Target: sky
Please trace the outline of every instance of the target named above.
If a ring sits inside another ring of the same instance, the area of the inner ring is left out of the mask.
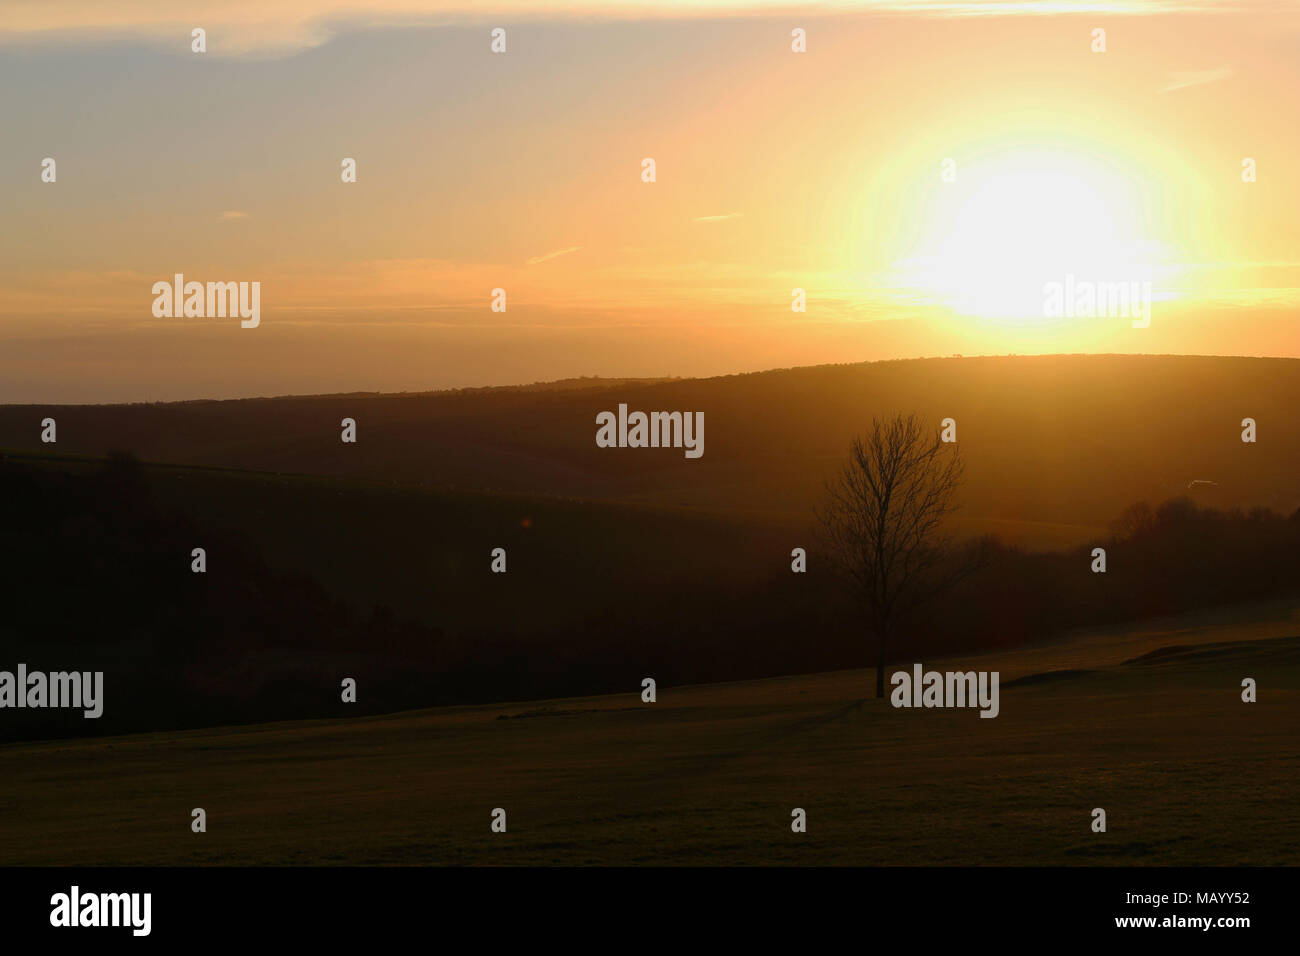
[[[307,0],[187,3],[8,0],[0,17],[0,177],[6,228],[0,234],[0,403],[143,401],[512,384],[578,376],[718,375],[789,366],[935,355],[1082,352],[1300,356],[1300,3],[632,3],[567,0],[558,4]],[[259,281],[261,322],[154,314],[155,282]],[[341,181],[343,158],[356,160],[356,182]],[[206,30],[206,52],[191,50],[193,28]],[[1122,287],[1133,299],[1091,306]],[[492,311],[493,289],[505,289],[506,311]],[[491,51],[496,27],[505,29],[505,53]],[[804,30],[806,53],[792,50],[794,30]],[[45,159],[55,160],[55,181],[42,181]]]

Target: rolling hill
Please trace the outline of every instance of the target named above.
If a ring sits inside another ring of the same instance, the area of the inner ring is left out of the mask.
[[[912,410],[936,422],[952,416],[967,466],[962,522],[972,532],[994,531],[1006,539],[1049,548],[1085,543],[1132,502],[1189,494],[1214,507],[1263,505],[1286,514],[1300,506],[1300,361],[1288,359],[1121,355],[925,359],[791,369],[705,379],[606,382],[584,379],[547,387],[499,388],[407,395],[362,394],[111,406],[0,406],[0,447],[32,452],[57,450],[40,442],[40,420],[48,415],[58,420],[57,452],[97,456],[122,449],[148,461],[351,478],[435,487],[681,506],[805,528],[823,482],[874,416]],[[704,456],[691,461],[678,449],[612,449],[595,447],[596,415],[621,403],[633,410],[703,411],[706,423]],[[340,442],[340,421],[347,416],[357,421],[358,443]],[[1258,423],[1258,443],[1240,441],[1241,421],[1248,416]]]

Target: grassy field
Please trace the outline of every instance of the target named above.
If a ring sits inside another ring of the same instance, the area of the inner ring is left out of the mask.
[[[1300,612],[1272,605],[1090,633],[1009,654],[924,664],[1001,671],[1001,716],[980,720],[975,710],[898,710],[871,698],[872,672],[844,672],[729,684],[660,689],[657,704],[641,704],[634,674],[627,695],[420,711],[383,716],[0,747],[0,864],[90,864],[1294,864],[1300,861],[1300,825],[1294,811],[1300,792]],[[1239,681],[1248,675],[1259,682],[1259,703],[1241,703]],[[490,812],[497,806],[508,811],[508,833],[490,833]],[[192,807],[208,810],[208,833],[190,832]],[[1108,833],[1090,832],[1090,810],[1107,809]],[[808,811],[808,833],[790,832],[793,807]]]

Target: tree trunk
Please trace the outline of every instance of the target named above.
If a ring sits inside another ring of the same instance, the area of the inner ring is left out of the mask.
[[[882,627],[878,629],[878,660],[876,672],[876,698],[882,698],[885,696],[884,687],[884,674],[886,658],[886,629]]]

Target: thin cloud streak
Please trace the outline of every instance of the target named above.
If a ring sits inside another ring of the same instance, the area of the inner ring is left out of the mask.
[[[1199,71],[1178,71],[1170,73],[1168,83],[1158,92],[1165,93],[1186,88],[1215,82],[1229,77],[1234,74],[1234,70],[1226,66],[1211,70]]]
[[[549,252],[543,255],[530,258],[526,260],[528,265],[533,265],[543,263],[578,251],[583,247],[575,246]]]
[[[1067,14],[1157,15],[1170,13],[1265,10],[1276,9],[1264,0],[1243,0],[1229,5],[1222,0],[931,0],[705,0],[659,4],[638,0],[563,0],[548,9],[531,0],[502,0],[492,6],[490,17],[476,0],[197,0],[180,9],[157,0],[59,0],[4,0],[5,16],[0,25],[0,43],[85,44],[146,40],[188,56],[192,28],[201,27],[207,31],[207,57],[284,57],[328,43],[335,35],[357,29],[438,25],[452,22],[510,26],[510,22],[582,20],[682,20],[726,16],[824,15],[862,13],[909,17],[1040,16]]]

